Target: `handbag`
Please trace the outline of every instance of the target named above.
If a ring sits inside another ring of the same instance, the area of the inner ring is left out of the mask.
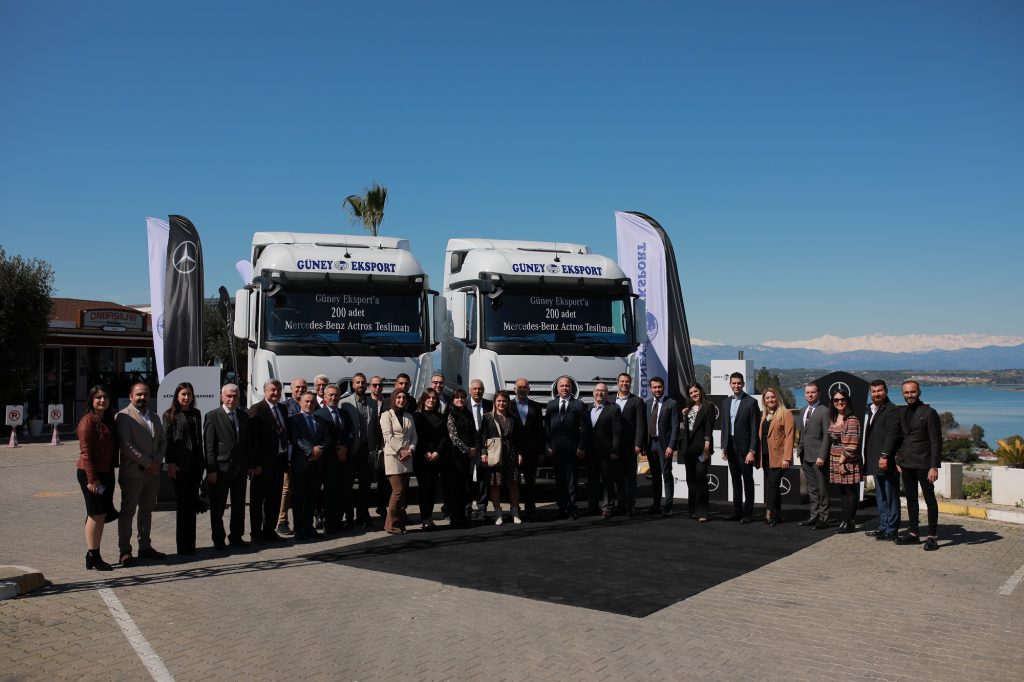
[[[494,437],[486,439],[485,444],[487,459],[487,467],[495,467],[500,465],[502,460],[502,439],[499,437]]]

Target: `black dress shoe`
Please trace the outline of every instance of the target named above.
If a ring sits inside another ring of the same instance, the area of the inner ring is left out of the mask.
[[[662,518],[669,518],[671,517],[673,513],[671,509],[665,509],[660,514]]]
[[[812,517],[798,523],[799,526],[814,526],[818,521],[816,517]]]
[[[724,518],[726,519],[723,520],[730,521],[739,521],[742,519],[742,515],[734,514]]]
[[[571,510],[568,514],[568,519],[573,521],[578,520],[579,516],[576,510]]]
[[[774,527],[777,526],[777,521],[774,517],[769,519],[768,519],[767,523],[770,527]]]
[[[879,541],[895,541],[898,536],[896,532],[888,532],[875,535],[875,539]]]
[[[644,514],[653,516],[655,515],[659,515],[662,513],[660,507],[652,506],[645,510]]]
[[[895,543],[898,545],[916,545],[921,543],[920,539],[918,535],[908,534],[900,536],[895,539]]]
[[[852,533],[856,531],[856,527],[855,523],[851,522],[842,522],[835,532],[837,534],[847,534]]]
[[[154,549],[151,546],[141,550],[137,553],[139,558],[155,560],[161,560],[165,559],[167,555]]]
[[[237,548],[246,548],[250,546],[250,543],[241,539],[234,539],[229,541],[229,546]]]
[[[931,537],[928,537],[923,544],[923,549],[926,551],[934,551],[938,549],[938,546],[935,538]]]
[[[748,524],[753,522],[753,518],[745,516],[741,518],[739,522],[742,524]]]
[[[865,532],[865,536],[872,537],[877,537],[885,534],[885,531],[879,529],[870,530]]]
[[[214,549],[221,551],[226,551],[228,547],[224,541],[214,541]]]
[[[119,562],[122,567],[131,567],[136,565],[136,560],[129,551],[128,553],[121,554]]]
[[[825,520],[818,520],[812,528],[818,530],[828,529],[831,525]]]

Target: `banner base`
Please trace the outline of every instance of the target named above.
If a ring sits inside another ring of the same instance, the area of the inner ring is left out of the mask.
[[[17,440],[16,431],[16,427],[12,427],[11,435],[10,438],[9,443],[7,447],[11,448],[15,448],[20,447]]]
[[[63,445],[59,438],[57,425],[54,423],[51,441],[51,446],[58,446]]]

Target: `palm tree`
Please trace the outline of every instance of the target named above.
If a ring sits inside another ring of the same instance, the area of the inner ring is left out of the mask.
[[[354,222],[361,222],[362,226],[374,236],[378,236],[379,226],[384,216],[384,209],[387,196],[387,188],[374,182],[362,195],[350,195],[344,200],[343,205],[351,215]]]

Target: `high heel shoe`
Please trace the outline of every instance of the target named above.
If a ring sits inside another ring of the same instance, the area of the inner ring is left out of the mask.
[[[111,565],[104,561],[100,555],[99,550],[88,550],[85,559],[86,570],[110,571],[113,570]]]

